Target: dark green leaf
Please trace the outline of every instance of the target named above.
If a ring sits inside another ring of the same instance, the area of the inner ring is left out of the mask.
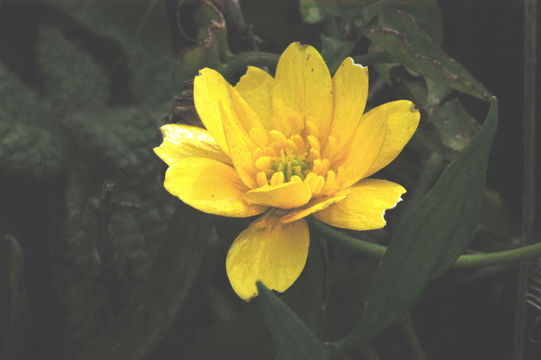
[[[479,130],[479,125],[475,118],[466,112],[460,103],[458,99],[453,99],[435,108],[432,112],[432,121],[441,140],[444,145],[456,151],[462,151],[472,140]]]
[[[448,268],[466,248],[471,240],[478,224],[481,200],[484,187],[488,158],[498,121],[497,99],[493,98],[489,112],[481,131],[475,139],[443,173],[429,193],[420,201],[418,206],[400,224],[390,245],[378,268],[370,294],[364,308],[361,321],[355,331],[348,337],[338,343],[348,346],[377,334],[398,319],[400,315],[412,307],[428,283]]]
[[[83,157],[87,152],[75,151],[76,156],[66,175],[66,217],[63,230],[64,238],[60,240],[55,256],[58,260],[58,285],[65,308],[66,320],[69,325],[73,339],[82,343],[96,337],[112,319],[140,283],[146,279],[151,269],[153,261],[170,227],[170,222],[178,201],[169,195],[163,188],[161,181],[155,177],[150,178],[139,173],[120,171],[116,174],[102,161],[96,161],[97,153],[92,154],[95,158]],[[114,185],[110,191],[103,189],[104,183]]]
[[[426,79],[427,95],[426,103],[424,108],[429,108],[437,105],[452,91],[449,87],[442,83],[436,82],[430,79]]]
[[[177,224],[164,240],[147,279],[137,290],[126,307],[120,312],[112,326],[108,329],[91,344],[84,349],[79,359],[101,359],[105,360],[130,359],[135,360],[147,358],[152,351],[160,342],[174,323],[187,298],[188,293],[202,268],[213,243],[210,234],[209,217],[196,213],[189,208],[179,213],[177,219],[173,222]]]
[[[167,3],[158,1],[151,3],[143,1],[136,1],[130,2],[129,13],[128,17],[126,7],[117,2],[103,2],[99,4],[64,1],[48,0],[51,5],[58,8],[98,37],[103,38],[103,45],[107,45],[119,52],[112,65],[107,64],[103,69],[107,72],[112,80],[116,77],[116,83],[113,87],[125,96],[133,96],[138,104],[144,104],[150,107],[161,106],[166,100],[171,99],[175,85],[172,79],[171,71],[175,62],[175,55],[172,45],[172,37],[167,18]],[[76,40],[88,45],[83,39],[73,36]],[[76,63],[69,66],[76,67]],[[100,56],[104,54],[93,54]],[[85,81],[95,81],[89,79]]]
[[[72,41],[68,40],[58,29],[46,28],[40,32],[40,40],[38,44],[38,63],[42,74],[46,98],[55,106],[55,111],[63,113],[69,110],[78,109],[94,109],[98,107],[104,107],[109,100],[111,84],[107,74],[104,69],[99,66],[88,52]]]
[[[349,18],[356,26],[362,26],[368,24],[373,18],[386,9],[392,9],[406,11],[415,18],[420,28],[439,44],[443,43],[443,38],[442,17],[436,0],[353,0],[301,0],[299,3],[299,8],[303,21],[310,24],[319,23],[329,16],[339,18]]]
[[[486,100],[490,99],[490,92],[480,83],[461,65],[446,55],[436,42],[429,37],[418,25],[413,17],[404,11],[392,10],[386,10],[380,14],[380,25],[364,30],[366,36],[390,54],[395,60],[411,70],[435,81],[441,82],[452,88],[479,98]]]
[[[420,76],[413,75],[406,69],[400,66],[395,66],[389,70],[389,76],[392,87],[397,90],[404,97],[411,100],[419,107],[424,108],[427,97],[427,90],[424,79]]]
[[[416,22],[423,31],[431,37],[434,41],[440,45],[443,43],[443,35],[442,16],[436,0],[417,0],[413,1],[409,0],[387,0],[389,5],[386,7],[398,10],[402,10],[408,13],[414,17]]]
[[[345,57],[349,56],[349,55],[355,44],[355,41],[343,40],[323,35],[322,36],[322,55],[326,62],[331,72],[331,74],[335,72],[338,67]]]
[[[324,0],[301,0],[299,5],[302,18],[304,22],[311,24],[317,23],[329,16],[336,17],[344,17],[349,18],[357,26],[366,24],[378,14],[378,13],[388,5],[388,0],[336,0],[332,1]]]
[[[313,24],[317,23],[321,21],[326,17],[325,8],[320,5],[317,0],[299,0],[299,8],[303,21],[309,24]]]
[[[49,176],[58,173],[62,168],[64,161],[64,142],[55,128],[47,126],[50,119],[50,107],[40,99],[36,93],[22,83],[16,76],[11,74],[0,63],[0,168],[13,175],[18,174],[41,176]]]
[[[66,120],[66,124],[80,149],[92,155],[95,159],[99,157],[116,168],[125,171],[136,171],[140,173],[147,173],[151,170],[156,171],[151,166],[157,158],[152,151],[153,147],[159,145],[160,137],[157,125],[152,121],[153,117],[158,117],[158,113],[152,114],[147,110],[134,107],[115,107],[115,108],[93,111],[81,112],[74,114]]]
[[[278,297],[269,290],[260,282],[258,282],[259,300],[263,310],[264,315],[271,333],[279,359],[284,360],[322,360],[329,358],[323,346],[313,333],[291,309]]]

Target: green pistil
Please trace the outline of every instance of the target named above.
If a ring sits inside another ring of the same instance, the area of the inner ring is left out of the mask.
[[[309,171],[309,164],[304,160],[305,156],[303,155],[294,155],[286,154],[282,153],[279,159],[275,160],[272,166],[272,170],[275,172],[283,172],[284,174],[285,181],[289,181],[293,175],[297,175],[303,180]]]

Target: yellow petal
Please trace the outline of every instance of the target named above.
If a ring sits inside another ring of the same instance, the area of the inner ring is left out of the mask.
[[[241,298],[247,301],[257,295],[256,281],[260,280],[270,289],[282,292],[288,289],[300,275],[305,265],[308,253],[309,243],[309,231],[306,222],[302,220],[288,224],[281,224],[276,220],[266,216],[255,221],[235,239],[227,255],[226,262],[227,275],[234,290]]]
[[[179,160],[167,170],[164,184],[165,188],[173,195],[178,197],[187,204],[199,210],[207,213],[231,217],[250,217],[264,212],[267,208],[247,203],[243,199],[243,195],[248,189],[242,182],[233,168],[221,162],[206,158],[192,157]]]
[[[343,154],[336,155],[340,159],[333,164],[337,169],[342,166],[343,172],[339,171],[337,180],[342,188],[346,188],[356,183],[361,179],[366,177],[367,171],[372,167],[375,160],[379,154],[384,143],[386,134],[386,128],[385,123],[374,118],[368,118],[360,121],[349,144],[344,147]]]
[[[207,130],[193,126],[178,124],[168,124],[160,127],[163,137],[163,141],[160,146],[154,148],[154,152],[165,162],[169,165],[171,165],[180,160],[187,157],[205,157],[231,164],[231,160],[220,148],[213,137]]]
[[[319,52],[311,46],[295,42],[288,46],[281,56],[278,63],[272,93],[272,103],[276,128],[288,136],[300,133],[304,125],[304,121],[310,121],[316,124],[320,135],[320,139],[326,139],[330,126],[333,108],[332,89],[332,80],[328,69]],[[292,121],[295,115],[299,116],[301,121]]]
[[[347,197],[350,192],[349,188],[344,190],[340,191],[335,194],[318,198],[312,200],[300,209],[296,209],[290,212],[286,215],[281,217],[280,220],[281,223],[289,223],[303,218],[319,211],[323,210],[332,205],[343,200]]]
[[[263,125],[269,130],[272,126],[271,118],[272,114],[271,94],[273,83],[273,77],[263,70],[256,67],[248,66],[246,74],[242,76],[240,80],[235,87],[237,91],[241,96],[259,116]]]
[[[411,138],[417,128],[420,118],[420,114],[412,102],[405,100],[401,100],[391,102],[378,106],[367,113],[362,117],[361,122],[368,121],[373,121],[384,122],[386,125],[386,131],[385,140],[379,153],[371,167],[366,173],[364,177],[370,176],[393,161],[399,154]]]
[[[334,110],[332,123],[330,131],[330,135],[336,139],[335,151],[341,148],[347,144],[351,138],[364,111],[367,99],[368,91],[368,68],[354,63],[352,58],[348,57],[341,64],[332,79],[333,86]],[[327,153],[324,148],[323,156],[332,160],[334,153]]]
[[[231,108],[229,94],[227,90],[228,83],[220,74],[213,70],[208,68],[200,70],[199,75],[194,78],[194,102],[196,110],[202,122],[216,140],[218,144],[225,152],[229,154],[222,123],[222,117],[219,104],[222,103],[222,106]]]
[[[367,179],[362,181],[350,188],[351,192],[345,199],[321,211],[314,214],[314,217],[330,225],[342,228],[357,230],[365,230],[378,229],[384,227],[386,223],[384,216],[386,210],[392,208],[401,200],[401,195],[407,191],[400,185],[389,181],[376,179]]]
[[[236,170],[243,183],[250,188],[253,188],[257,186],[255,179],[256,179],[257,170],[255,166],[255,162],[253,158],[253,152],[257,146],[251,138],[245,128],[243,127],[235,113],[230,111],[221,110],[225,136],[230,151],[230,155]]]
[[[286,209],[296,208],[305,205],[311,198],[312,194],[309,186],[303,182],[289,182],[276,185],[268,185],[251,190],[246,193],[244,199],[249,203]]]
[[[203,68],[194,79],[194,101],[196,109],[204,125],[211,133],[222,149],[229,151],[226,141],[223,125],[223,111],[229,118],[235,118],[246,131],[250,131],[255,128],[264,129],[258,115],[250,106],[224,78],[220,73],[208,68]]]

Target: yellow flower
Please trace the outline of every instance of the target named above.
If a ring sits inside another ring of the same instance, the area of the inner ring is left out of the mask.
[[[318,219],[332,226],[356,230],[378,229],[385,226],[384,210],[394,207],[406,190],[400,185],[389,181],[367,178],[394,160],[414,133],[420,116],[412,103],[404,100],[387,103],[363,114],[368,94],[368,70],[347,57],[332,77],[319,52],[313,47],[292,43],[280,57],[274,78],[260,68],[250,67],[234,88],[216,71],[204,67],[194,81],[194,100],[196,109],[206,129],[172,123],[162,127],[163,143],[154,149],[157,155],[169,165],[165,178],[164,188],[190,206],[207,213],[231,217],[249,217],[265,213],[236,238],[229,250],[226,261],[227,274],[234,290],[241,298],[248,300],[257,295],[256,281],[261,280],[268,288],[283,292],[293,284],[305,266],[309,245],[309,232],[305,217],[312,214]]]

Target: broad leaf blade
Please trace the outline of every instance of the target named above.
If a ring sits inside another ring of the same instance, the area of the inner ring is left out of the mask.
[[[323,346],[308,327],[301,320],[280,298],[275,295],[260,282],[258,281],[259,299],[278,354],[278,358],[282,360],[324,360],[329,358]]]
[[[414,1],[408,0],[388,0],[388,7],[397,10],[402,10],[412,15],[421,29],[440,45],[443,43],[443,34],[442,15],[440,9],[439,9],[437,0],[418,0]]]
[[[434,125],[442,143],[447,147],[457,151],[461,151],[470,143],[472,139],[479,130],[479,125],[475,118],[470,115],[462,106],[459,100],[455,98],[435,108],[432,113],[432,122]]]
[[[340,341],[338,345],[349,345],[377,334],[398,319],[400,315],[412,307],[428,283],[452,265],[471,241],[479,219],[480,207],[489,154],[497,126],[498,119],[497,100],[493,98],[490,109],[484,124],[479,134],[472,142],[443,173],[430,192],[421,200],[419,204],[399,226],[393,239],[377,270],[372,289],[364,308],[360,324],[350,336]]]
[[[404,11],[394,10],[386,10],[379,15],[380,25],[365,30],[364,35],[382,48],[392,56],[395,61],[420,74],[437,82],[441,82],[454,89],[481,99],[488,100],[491,96],[487,89],[479,82],[461,65],[453,59],[447,56],[437,43],[420,28],[413,17]]]

